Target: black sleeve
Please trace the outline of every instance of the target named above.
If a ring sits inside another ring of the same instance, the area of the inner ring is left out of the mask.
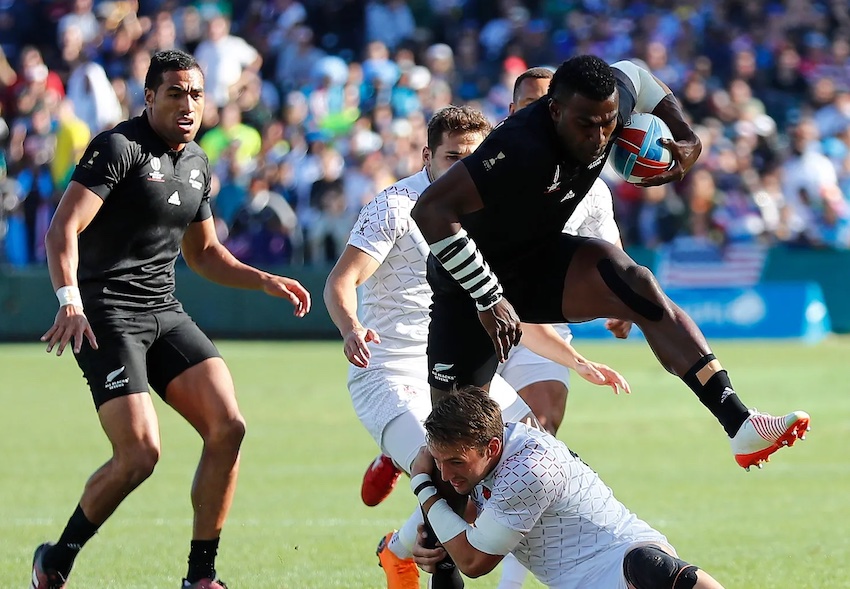
[[[97,136],[89,145],[72,175],[71,180],[78,182],[105,200],[117,184],[126,177],[135,159],[135,153],[134,144],[123,135],[112,131],[107,131]]]
[[[211,197],[211,173],[208,160],[205,160],[204,173],[205,176],[203,194],[202,199],[195,217],[194,217],[193,222],[200,222],[212,217],[212,212],[210,203]]]
[[[616,68],[612,68],[616,81],[617,86],[619,93],[619,123],[622,124],[630,118],[635,106],[637,98],[636,90],[632,82],[626,74]]]
[[[530,133],[523,133],[521,128],[515,125],[508,127],[503,125],[493,130],[486,140],[471,154],[461,161],[468,171],[478,191],[484,205],[497,207],[509,200],[515,202],[518,195],[536,192],[546,186],[551,179],[554,168],[554,156],[544,143]]]

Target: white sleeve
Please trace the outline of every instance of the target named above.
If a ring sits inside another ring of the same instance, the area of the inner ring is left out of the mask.
[[[662,87],[651,73],[629,61],[620,61],[611,65],[625,74],[633,84],[635,90],[636,100],[634,108],[634,112],[651,113],[654,109],[667,95],[667,91]]]
[[[484,553],[495,555],[506,555],[514,549],[523,537],[523,533],[507,527],[499,522],[493,510],[486,508],[475,520],[472,528],[467,531],[467,540],[471,546]]]
[[[613,199],[610,189],[603,180],[597,179],[585,197],[579,204],[565,226],[564,232],[584,237],[592,237],[599,238],[614,244],[620,239],[619,229],[614,218]]]
[[[253,63],[257,58],[259,54],[257,50],[246,41],[239,37],[232,37],[236,41],[232,44],[241,66],[244,68]]]
[[[481,513],[473,525],[473,529],[467,532],[467,541],[478,550],[491,554],[505,554],[514,548],[535,525],[549,506],[561,496],[567,483],[566,474],[557,456],[536,444],[529,444],[517,453],[507,458],[500,466],[491,491],[491,496],[484,505]]]
[[[398,239],[408,232],[411,221],[410,212],[413,204],[409,196],[393,193],[385,190],[363,207],[349,237],[348,244],[363,251],[371,256],[380,263],[384,261]]]

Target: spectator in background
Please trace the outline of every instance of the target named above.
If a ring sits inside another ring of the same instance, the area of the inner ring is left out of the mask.
[[[278,51],[275,75],[275,82],[282,93],[286,94],[293,90],[299,90],[308,83],[318,61],[325,56],[325,52],[314,45],[313,31],[308,26],[295,26],[285,38]]]
[[[207,38],[200,43],[195,51],[195,56],[205,74],[205,90],[212,102],[221,107],[227,104],[243,86],[248,76],[259,72],[263,61],[262,56],[243,39],[230,34],[230,21],[224,15],[217,15],[210,19],[207,26]]]
[[[236,163],[241,167],[247,166],[259,154],[262,142],[260,134],[257,130],[243,123],[241,119],[241,112],[238,104],[232,102],[227,104],[220,109],[220,121],[216,126],[203,135],[199,143],[202,149],[206,152],[211,166],[215,166],[225,149],[233,145]]]
[[[81,63],[75,67],[68,80],[67,95],[73,104],[76,115],[84,121],[93,134],[97,133],[116,124],[122,120],[123,113],[119,99],[102,66],[93,61]]]
[[[235,215],[226,244],[229,250],[242,262],[268,267],[277,264],[289,264],[301,249],[301,237],[295,212],[281,195],[270,190],[264,171],[260,171],[252,177],[247,194],[247,199]]]
[[[412,12],[406,0],[369,0],[365,7],[365,14],[366,36],[367,41],[380,41],[391,51],[395,50],[403,41],[412,38],[416,27]]]
[[[67,30],[72,27],[77,28],[80,32],[82,43],[89,46],[97,46],[101,34],[100,26],[93,12],[93,4],[92,0],[73,0],[71,12],[60,18],[57,27],[60,44]]]

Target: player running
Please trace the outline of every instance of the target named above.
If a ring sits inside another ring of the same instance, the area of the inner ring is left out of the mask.
[[[258,290],[291,301],[299,318],[310,310],[310,295],[297,281],[263,272],[239,262],[218,241],[210,209],[210,172],[207,157],[194,141],[200,125],[204,102],[204,77],[194,57],[179,50],[154,54],[145,81],[145,113],[97,136],[88,146],[56,211],[46,239],[50,277],[61,305],[52,327],[42,338],[59,356],[72,340],[75,358],[88,382],[102,427],[112,446],[113,456],[88,479],[79,503],[57,542],[41,544],[34,553],[31,589],[63,589],[77,554],[124,499],[152,473],[160,455],[159,425],[148,384],[199,432],[204,446],[191,491],[194,518],[187,574],[181,587],[195,589],[227,589],[216,577],[215,561],[222,529],[234,497],[245,422],[238,408],[231,375],[215,346],[188,316],[174,295],[174,262],[181,251],[189,267],[209,280],[229,286]]]

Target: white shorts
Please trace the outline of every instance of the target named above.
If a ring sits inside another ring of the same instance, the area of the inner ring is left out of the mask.
[[[408,472],[413,460],[425,441],[424,421],[431,412],[430,388],[424,375],[420,378],[401,374],[378,368],[353,372],[349,382],[349,389],[357,416],[378,445],[383,453],[391,457],[398,466]],[[504,422],[518,422],[531,412],[528,406],[502,378],[495,376],[491,385],[491,395],[502,408]]]
[[[584,566],[582,574],[569,574],[560,581],[546,586],[552,589],[582,589],[590,587],[601,589],[628,589],[628,584],[623,573],[623,559],[630,550],[638,546],[646,544],[653,544],[665,547],[669,553],[675,556],[676,552],[668,543],[666,538],[659,533],[655,536],[648,535],[640,540],[624,544],[602,554],[593,556],[588,566]]]
[[[523,344],[514,348],[510,353],[507,362],[498,364],[497,373],[503,378],[517,391],[537,382],[548,381],[555,381],[563,383],[565,387],[569,389],[570,374],[569,369],[534,353]],[[571,341],[572,335],[567,325],[557,326],[557,330],[567,343]]]

